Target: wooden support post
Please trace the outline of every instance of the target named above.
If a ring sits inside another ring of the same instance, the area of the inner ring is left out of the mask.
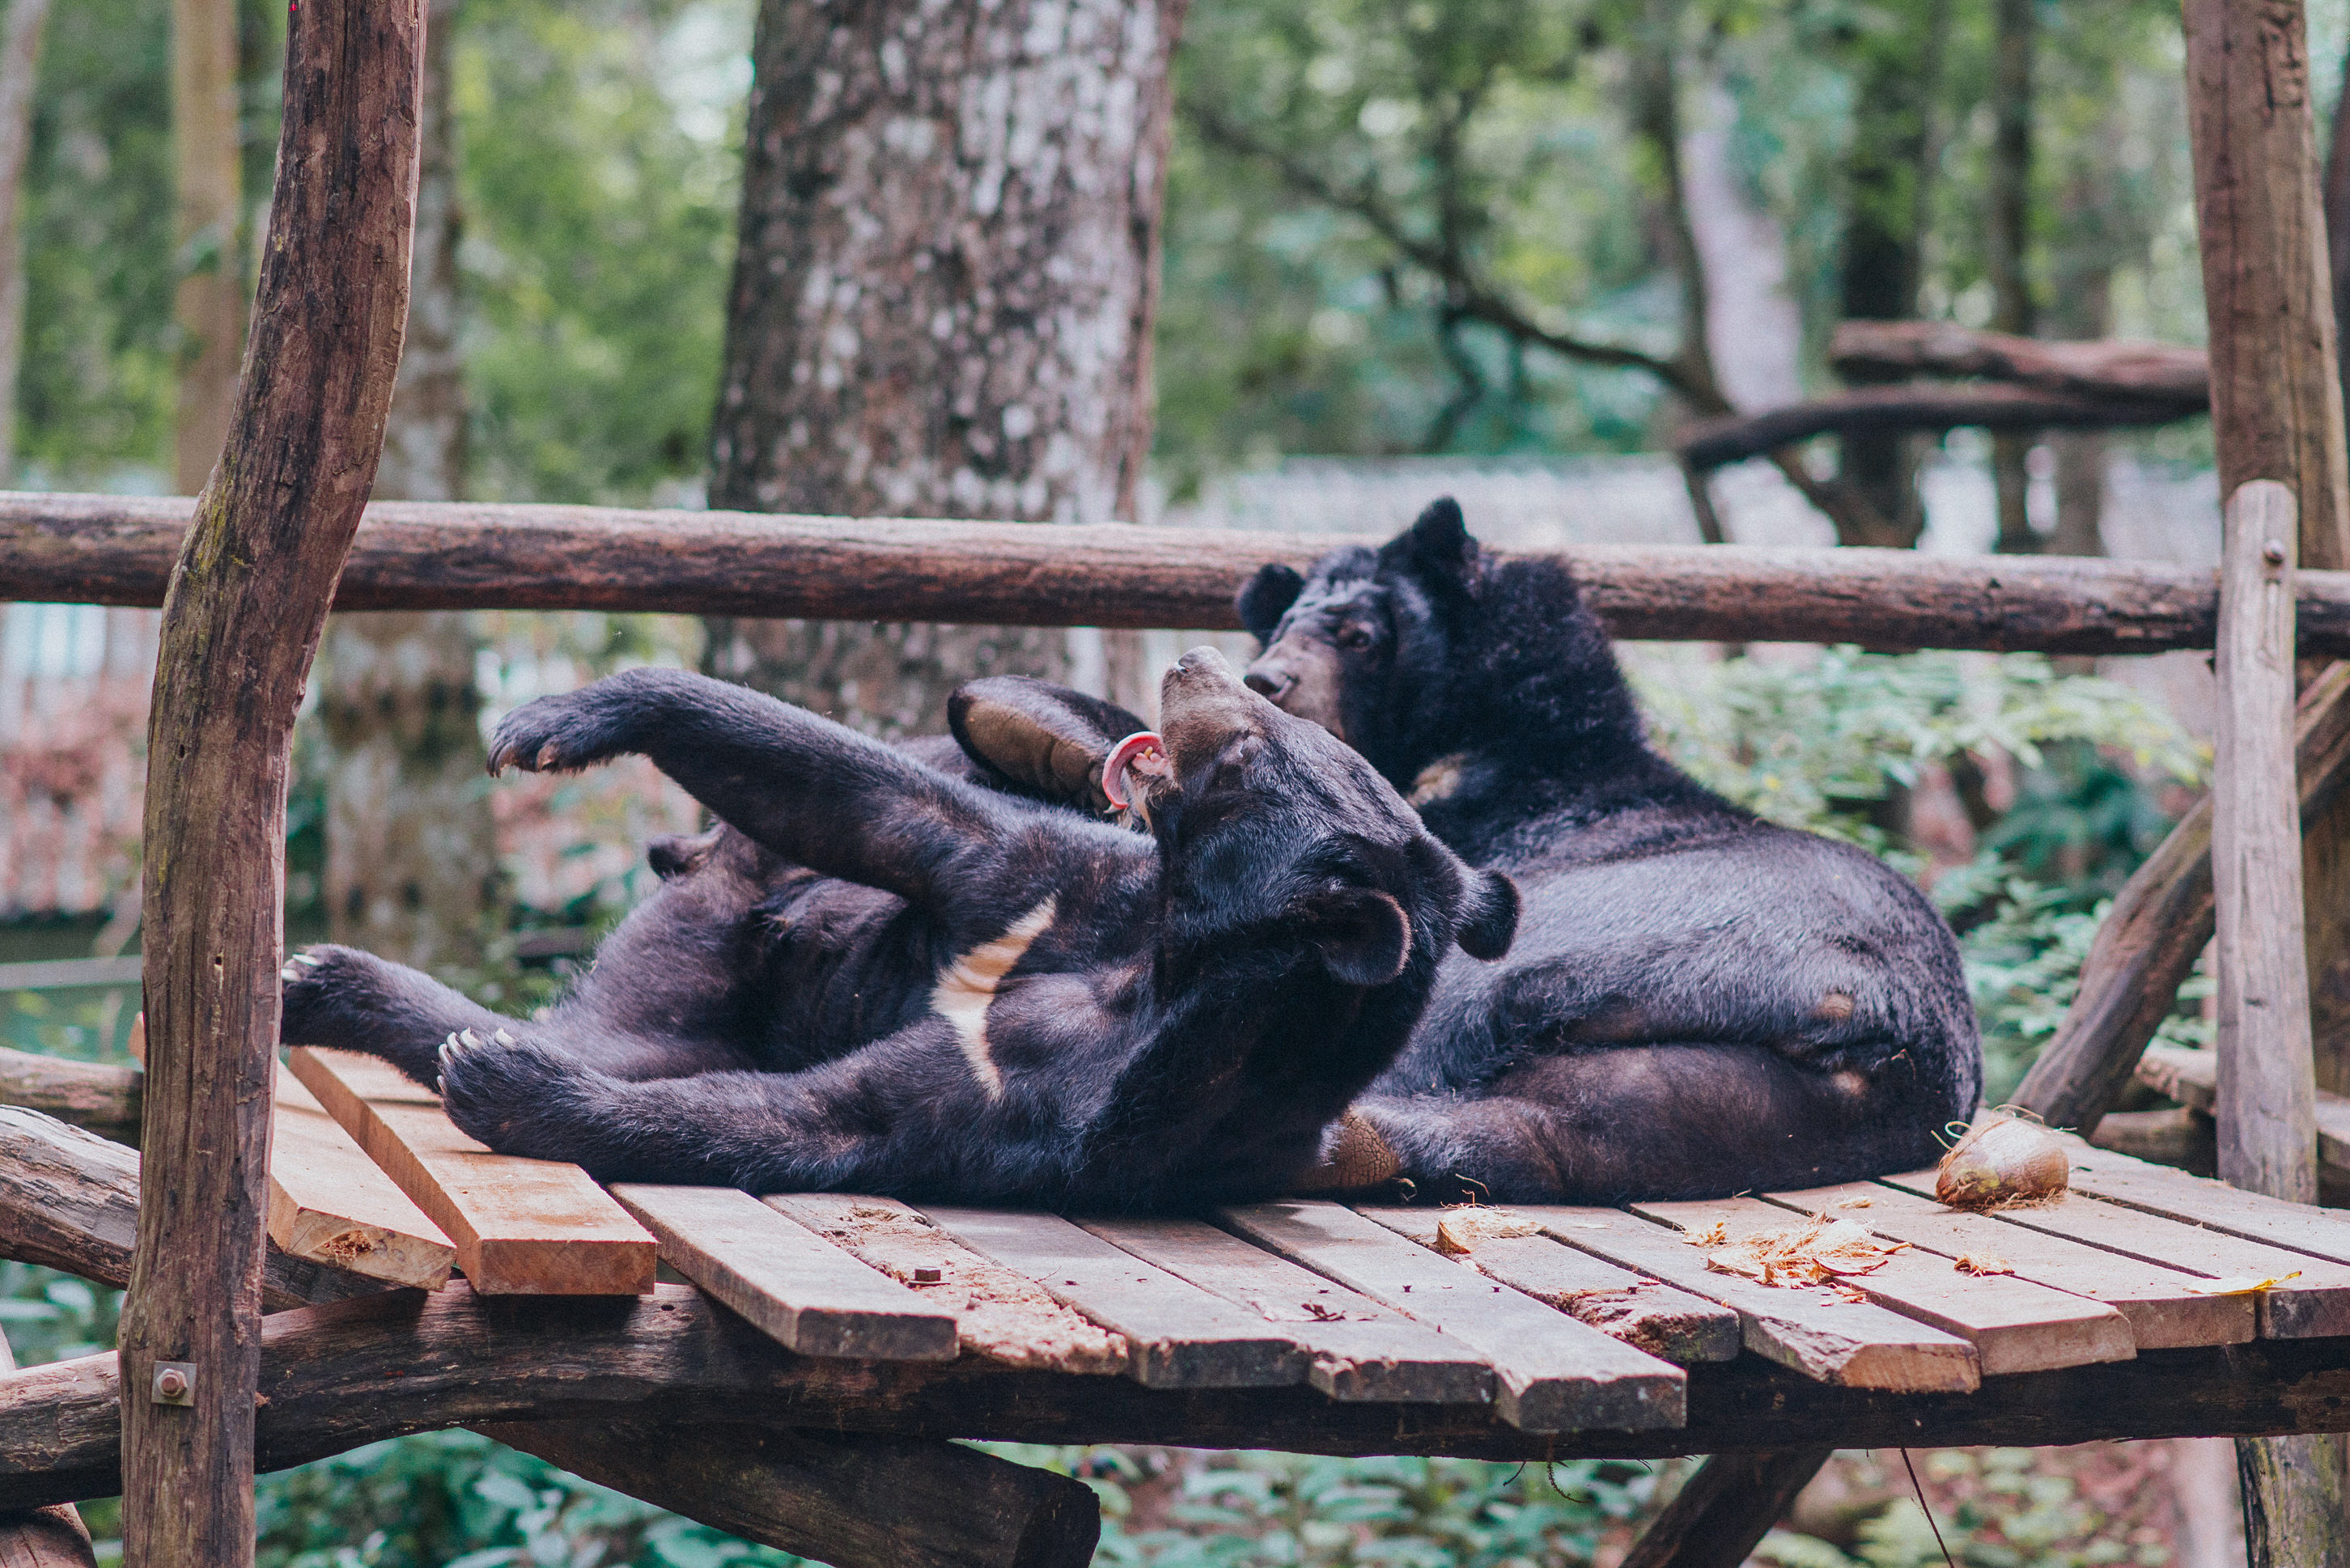
[[[2189,109],[2209,332],[2214,425],[2222,495],[2234,497],[2253,481],[2273,480],[2290,490],[2298,510],[2298,562],[2314,569],[2350,565],[2350,455],[2345,455],[2342,389],[2311,99],[2305,18],[2299,0],[2245,5],[2235,0],[2184,0]],[[2350,1563],[2350,1531],[2342,1515],[2345,1448],[2340,1437],[2322,1436],[2240,1446],[2251,1568],[2344,1568]],[[2327,1045],[2319,1080],[2337,1090],[2350,1064],[2350,799],[2338,798],[2311,817],[2303,842],[2306,978],[2315,1005],[2313,1024]],[[2294,1162],[2312,1159],[2308,1123],[2275,1123],[2276,1154],[2234,1153],[2251,1179],[2290,1179]],[[2221,1130],[2223,1173],[2229,1170],[2229,1131]]]
[[[2230,1184],[2298,1202],[2316,1198],[2314,1090],[2303,927],[2300,823],[2292,756],[2293,575],[2296,511],[2292,492],[2275,480],[2254,480],[2240,488],[2227,504],[2216,670],[2218,688],[2212,856],[2219,976],[2219,1169]]]
[[[1707,1459],[1662,1513],[1645,1531],[1623,1562],[1621,1568],[1736,1568],[1792,1504],[1797,1493],[1815,1476],[1835,1450],[1821,1447],[1714,1455]]]
[[[144,996],[149,1050],[138,1238],[121,1337],[124,1553],[130,1568],[225,1568],[252,1562],[255,1398],[259,1370],[265,1207],[279,998],[286,784],[292,723],[334,587],[373,480],[404,329],[416,182],[421,20],[419,0],[311,0],[289,12],[281,142],[259,293],[229,439],[182,547],[168,591],[149,733],[151,769],[143,830]],[[186,1364],[172,1387],[159,1381],[163,1363]]]
[[[1099,1539],[1099,1502],[1090,1488],[1072,1478],[934,1439],[795,1433],[744,1425],[585,1422],[493,1423],[476,1429],[562,1468],[722,1530],[843,1568],[1087,1568]]]

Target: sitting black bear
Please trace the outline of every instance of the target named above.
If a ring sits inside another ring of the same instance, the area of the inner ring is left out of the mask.
[[[1766,823],[1715,796],[1651,751],[1607,636],[1565,568],[1553,560],[1485,556],[1447,498],[1385,547],[1335,550],[1306,576],[1267,565],[1239,595],[1240,618],[1264,647],[1247,684],[1350,742],[1418,806],[1428,826],[1471,865],[1507,870],[1524,891],[1524,912],[1510,962],[1484,969],[1447,962],[1412,1043],[1329,1138],[1319,1186],[1357,1189],[1403,1176],[1426,1194],[1472,1193],[1500,1200],[1699,1198],[1858,1179],[1932,1162],[1938,1128],[1974,1112],[1981,1069],[1976,1025],[1951,931],[1910,882],[1863,850]]]
[[[663,846],[664,887],[612,935],[579,992],[537,1023],[501,1019],[415,971],[345,949],[318,949],[287,964],[284,1039],[372,1052],[441,1090],[456,1123],[499,1151],[577,1161],[601,1178],[1129,1209],[1189,1208],[1279,1193],[1314,1157],[1318,1134],[1401,1048],[1451,945],[1492,958],[1507,949],[1517,905],[1506,877],[1467,870],[1356,753],[1246,690],[1211,649],[1182,659],[1162,686],[1163,734],[1116,749],[1105,784],[1148,822],[1147,837],[959,776],[800,710],[696,675],[643,670],[524,707],[497,730],[492,765],[568,771],[629,752],[648,755],[727,825],[711,836]],[[1110,750],[1102,704],[962,704],[958,727],[979,733],[1011,786],[1067,794]]]

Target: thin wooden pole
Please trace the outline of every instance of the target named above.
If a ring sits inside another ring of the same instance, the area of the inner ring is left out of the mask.
[[[259,1365],[265,1185],[279,1003],[286,781],[293,721],[331,595],[374,476],[404,330],[415,195],[422,15],[418,0],[301,0],[289,10],[282,129],[268,244],[229,439],[182,546],[168,592],[149,733],[151,767],[143,830],[144,991],[148,1053],[138,1242],[120,1337],[124,1549],[130,1568],[226,1568],[252,1562],[255,1402]]]
[[[2212,852],[2219,980],[2219,1171],[2223,1179],[2248,1189],[2305,1203],[2316,1199],[2314,1086],[2303,929],[2301,836],[2293,747],[2294,691],[2293,574],[2296,549],[2296,510],[2291,491],[2273,480],[2252,480],[2237,491],[2227,505],[2217,654],[2218,711],[2213,791]]]

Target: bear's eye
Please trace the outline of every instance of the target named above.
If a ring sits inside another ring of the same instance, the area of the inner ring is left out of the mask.
[[[1347,650],[1359,652],[1371,647],[1375,640],[1374,633],[1367,627],[1357,624],[1349,624],[1339,629],[1336,639],[1339,647]]]

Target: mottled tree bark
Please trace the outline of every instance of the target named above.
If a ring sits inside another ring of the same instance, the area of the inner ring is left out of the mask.
[[[712,504],[750,510],[1096,522],[1131,515],[1151,429],[1150,358],[1170,99],[1168,68],[1185,0],[1014,0],[925,5],[915,0],[763,0],[757,30],[741,223],[712,462]],[[937,726],[953,684],[988,671],[1059,672],[1067,644],[1054,631],[712,620],[708,665],[879,734]]]
[[[1934,160],[1933,98],[1949,29],[1950,0],[1924,0],[1899,9],[1864,47],[1846,175],[1847,209],[1841,268],[1841,315],[1846,319],[1908,319],[1916,314],[1921,268],[1920,251]],[[1905,547],[1915,544],[1924,523],[1916,481],[1915,438],[1900,431],[1846,435],[1841,441],[1841,478],[1866,500],[1877,520],[1866,537],[1840,525],[1839,544]]]
[[[9,0],[5,24],[0,24],[0,484],[13,483],[17,378],[21,361],[26,282],[22,227],[24,173],[29,152],[36,67],[52,0]]]
[[[181,336],[173,483],[179,494],[201,491],[223,449],[230,422],[245,332],[247,287],[241,240],[243,213],[238,79],[238,29],[235,0],[172,0],[172,80],[177,198],[177,240],[182,273],[176,296],[175,318]]]
[[[326,900],[333,939],[430,971],[475,967],[504,908],[494,823],[485,783],[473,637],[463,611],[342,614],[328,623],[320,714],[328,744]],[[467,415],[460,348],[458,148],[448,97],[458,0],[433,0],[427,32],[410,326],[374,493],[383,499],[459,500],[466,486]]]
[[[2034,331],[2036,315],[2027,271],[2033,165],[2033,73],[2038,0],[1995,0],[1992,103],[1995,123],[1989,192],[1988,273],[1994,292],[1993,328],[2025,336]],[[2023,432],[2002,432],[1993,437],[1992,458],[1998,524],[1994,550],[2003,553],[2033,553],[2041,547],[2028,518],[2028,456],[2035,440]]]

